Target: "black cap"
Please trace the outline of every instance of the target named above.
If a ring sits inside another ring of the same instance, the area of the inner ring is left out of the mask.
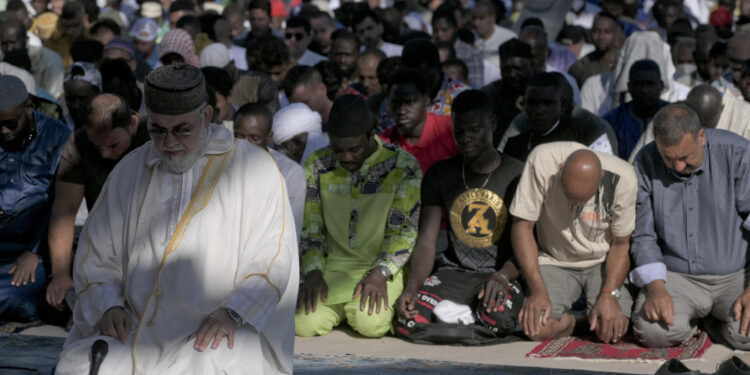
[[[330,135],[338,137],[351,137],[363,135],[369,133],[374,127],[374,120],[364,99],[360,95],[346,94],[335,100],[331,109],[327,125],[327,130]]]

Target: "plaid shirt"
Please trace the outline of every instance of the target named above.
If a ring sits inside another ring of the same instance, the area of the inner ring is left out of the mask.
[[[457,39],[454,45],[454,48],[456,53],[456,57],[466,63],[469,71],[468,77],[471,83],[480,87],[484,85],[484,61],[481,52],[477,50],[472,46],[462,41]]]
[[[362,165],[358,171],[351,173],[341,167],[330,147],[316,151],[305,163],[307,190],[303,228],[300,241],[302,275],[314,270],[326,271],[333,262],[341,269],[343,264],[352,269],[369,269],[379,266],[387,267],[395,276],[407,262],[416,241],[420,207],[420,193],[422,173],[415,158],[396,146],[384,143],[376,136],[378,148]]]

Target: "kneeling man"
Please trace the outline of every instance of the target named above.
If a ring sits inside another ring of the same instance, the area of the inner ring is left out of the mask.
[[[519,160],[499,154],[491,142],[495,124],[491,98],[482,91],[470,90],[458,95],[452,105],[453,133],[461,155],[437,163],[429,169],[422,183],[422,208],[417,243],[410,261],[411,273],[405,290],[398,302],[399,319],[395,328],[396,334],[407,339],[443,343],[457,343],[474,344],[516,332],[518,312],[523,301],[520,286],[515,279],[520,275],[512,259],[513,255],[510,242],[510,223],[507,202],[511,201],[524,164]],[[436,255],[436,244],[440,230],[443,210],[448,213],[448,248]]]
[[[583,292],[586,299],[589,327],[603,343],[618,342],[627,330],[633,300],[622,285],[629,268],[629,239],[635,225],[635,201],[637,194],[637,182],[632,166],[615,156],[593,151],[578,143],[566,142],[555,142],[537,146],[531,153],[525,166],[518,189],[510,210],[515,219],[512,230],[512,241],[515,254],[528,284],[529,294],[519,315],[519,319],[527,336],[537,341],[572,335],[577,319],[568,311]]]
[[[633,237],[632,251],[636,268],[631,273],[631,281],[642,289],[637,299],[633,319],[634,334],[646,345],[652,347],[666,347],[679,344],[697,332],[696,320],[705,318],[704,327],[713,340],[737,349],[750,350],[748,331],[750,324],[750,292],[747,267],[748,233],[742,224],[750,211],[750,142],[738,135],[724,130],[702,128],[699,116],[684,104],[672,104],[659,111],[653,119],[654,141],[643,148],[634,161],[639,183],[636,227]]]
[[[314,152],[305,163],[307,191],[303,228],[300,241],[304,282],[300,288],[295,319],[295,331],[298,336],[325,335],[345,320],[356,332],[368,337],[381,337],[390,330],[394,303],[403,289],[403,268],[416,241],[419,212],[421,174],[418,162],[412,155],[392,144],[385,144],[375,135],[374,122],[366,103],[359,95],[347,95],[340,96],[333,104],[328,125],[330,146]]]
[[[283,178],[269,153],[246,142],[235,142],[232,133],[223,126],[209,123],[214,109],[208,106],[204,78],[200,70],[184,63],[160,67],[149,74],[144,85],[150,140],[121,160],[108,177],[84,227],[74,265],[75,290],[78,296],[74,311],[74,324],[66,341],[57,369],[58,374],[79,374],[88,372],[90,347],[100,338],[109,342],[109,352],[101,366],[101,374],[214,374],[221,373],[244,374],[292,373],[293,309],[298,283],[296,236]]]

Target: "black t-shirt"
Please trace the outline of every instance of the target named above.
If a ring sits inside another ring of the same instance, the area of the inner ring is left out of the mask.
[[[606,139],[615,155],[617,154],[617,142],[614,133],[610,127],[603,127],[596,123],[582,121],[572,118],[564,122],[559,124],[548,134],[544,136],[536,133],[532,130],[528,130],[514,137],[509,138],[504,148],[503,152],[508,155],[522,161],[526,160],[532,149],[539,145],[552,142],[567,141],[577,142],[590,147],[596,142]]]
[[[463,156],[461,155],[437,163],[427,171],[422,183],[421,196],[423,206],[439,206],[443,208],[447,224],[449,243],[447,250],[436,255],[435,269],[449,268],[485,272],[493,272],[499,269],[505,261],[513,255],[510,240],[511,219],[508,209],[514,195],[524,164],[516,159],[503,155],[501,163],[492,173],[485,187],[480,189],[489,175],[476,174],[466,167],[465,172],[466,186],[462,177]]]
[[[84,196],[87,208],[91,210],[108,176],[119,160],[110,160],[102,158],[101,154],[89,139],[83,127],[74,132],[74,136],[68,141],[63,152],[58,170],[57,178],[63,181],[80,185],[84,185]],[[123,157],[133,150],[139,147],[150,139],[145,122],[141,122],[138,127],[136,133],[132,138],[130,148],[121,156]]]
[[[502,80],[497,80],[485,86],[480,89],[484,92],[491,98],[493,111],[495,116],[496,126],[493,136],[493,145],[497,146],[500,142],[505,132],[514,118],[521,112],[518,102],[520,96],[503,87]]]

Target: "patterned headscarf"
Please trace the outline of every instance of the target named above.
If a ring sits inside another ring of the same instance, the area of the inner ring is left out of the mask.
[[[199,60],[195,52],[195,46],[193,41],[189,34],[185,30],[179,29],[174,29],[166,33],[158,47],[158,56],[160,60],[165,55],[169,53],[176,53],[183,57],[186,63],[200,68]]]

